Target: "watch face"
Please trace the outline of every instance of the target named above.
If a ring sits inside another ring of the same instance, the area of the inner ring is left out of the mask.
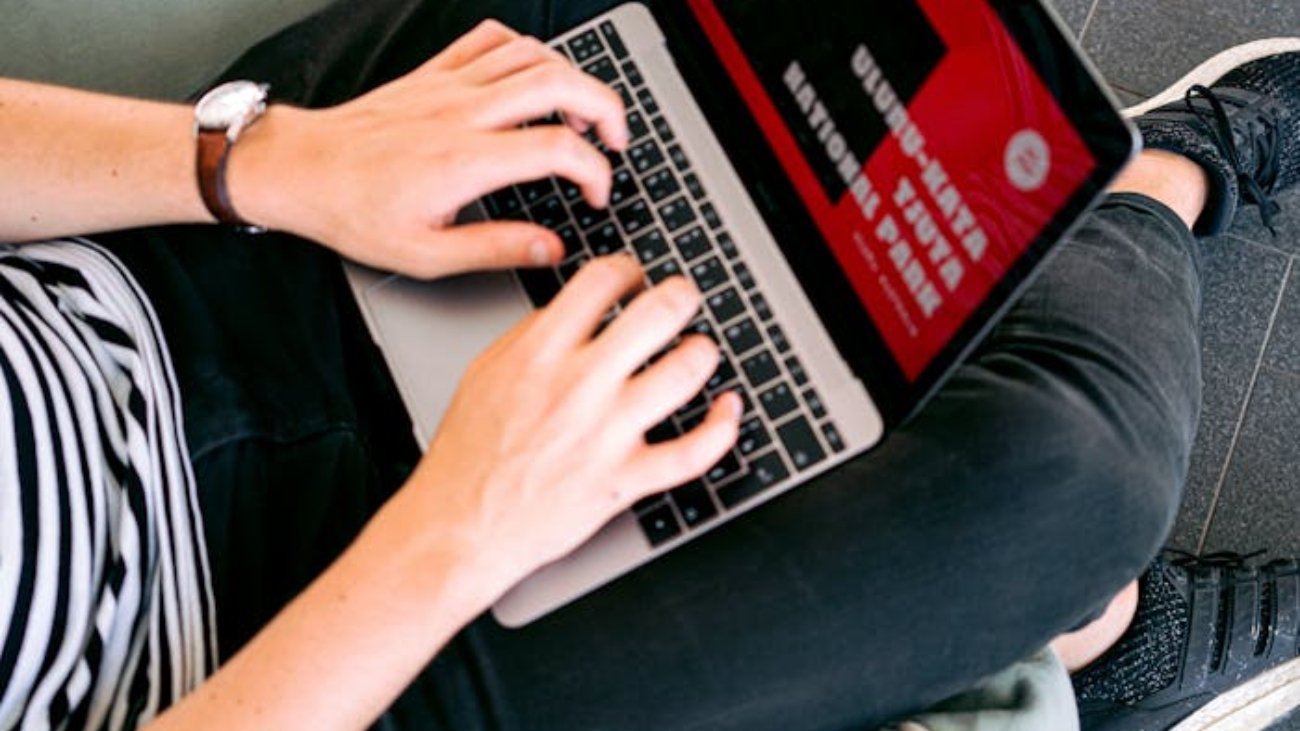
[[[266,92],[264,86],[248,81],[237,81],[224,84],[209,91],[199,102],[195,110],[196,120],[201,129],[222,129],[232,126],[247,116],[254,107],[265,99]]]

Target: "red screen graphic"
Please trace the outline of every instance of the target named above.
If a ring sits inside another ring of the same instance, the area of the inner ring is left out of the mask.
[[[845,154],[827,125],[853,123],[817,113],[817,78],[811,78],[793,47],[781,81],[782,92],[808,113],[804,119],[784,119],[713,0],[689,0],[695,14],[905,376],[914,381],[977,310],[986,297],[1095,168],[1097,163],[992,8],[983,0],[915,0],[947,51],[906,104],[891,88],[889,77],[865,43],[845,50],[844,62],[861,84],[861,93],[890,131],[874,149],[860,151],[866,162]],[[802,123],[826,145],[812,154],[828,155],[843,176],[846,192],[835,201],[829,197],[789,125]]]

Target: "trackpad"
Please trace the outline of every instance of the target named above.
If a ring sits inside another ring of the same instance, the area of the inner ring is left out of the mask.
[[[533,309],[512,273],[489,273],[425,282],[392,276],[366,290],[366,302],[378,341],[410,414],[422,447],[431,438],[449,404],[468,363]]]

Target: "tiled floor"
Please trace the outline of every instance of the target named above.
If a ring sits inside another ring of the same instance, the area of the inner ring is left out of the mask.
[[[1276,238],[1264,228],[1253,210],[1245,211],[1228,235],[1203,242],[1204,403],[1200,430],[1191,463],[1185,502],[1170,544],[1192,551],[1268,549],[1273,556],[1300,556],[1300,191],[1293,191],[1280,200],[1286,211],[1278,222]],[[1060,12],[1124,104],[1133,103],[1164,88],[1209,55],[1234,44],[1269,36],[1300,36],[1300,1],[1286,0],[1054,0]],[[1299,711],[1273,731],[1300,731]]]

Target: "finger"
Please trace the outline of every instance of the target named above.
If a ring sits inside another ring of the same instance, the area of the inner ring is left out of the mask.
[[[620,378],[625,378],[668,344],[689,322],[700,306],[700,294],[692,282],[683,277],[677,276],[665,280],[637,297],[591,344],[594,360]]]
[[[544,227],[532,223],[509,221],[492,221],[459,225],[431,232],[427,238],[411,242],[410,248],[412,271],[403,272],[410,275],[431,278],[474,271],[492,270],[555,265],[563,258],[564,248],[557,235]]]
[[[568,59],[534,37],[521,35],[488,51],[461,67],[460,72],[471,82],[477,84],[489,84],[542,63],[553,62],[569,65]]]
[[[455,70],[498,47],[507,43],[520,35],[518,33],[498,21],[489,19],[482,22],[456,40],[424,64],[424,67],[447,71]]]
[[[684,339],[682,343],[629,382],[620,400],[623,410],[634,417],[643,432],[662,421],[698,394],[719,364],[719,347],[707,337],[695,335]]]
[[[619,150],[625,149],[628,142],[628,133],[622,100],[617,93],[594,77],[567,64],[543,63],[502,80],[492,86],[486,102],[478,107],[475,119],[482,126],[495,129],[511,127],[560,111],[568,117],[594,124],[601,140],[609,147]]]
[[[724,457],[735,444],[738,434],[742,404],[738,394],[727,392],[716,399],[703,422],[686,434],[676,439],[645,446],[636,452],[627,465],[623,487],[618,496],[630,504],[645,496],[697,478]]]
[[[544,310],[534,331],[550,347],[569,349],[588,341],[607,313],[623,296],[643,286],[644,281],[641,267],[631,255],[614,255],[598,258],[583,266]]]
[[[607,205],[613,175],[608,159],[573,130],[559,125],[543,125],[535,127],[492,133],[483,137],[460,161],[459,180],[463,181],[466,201],[512,184],[554,176],[565,177],[580,188],[586,201],[595,208]]]

